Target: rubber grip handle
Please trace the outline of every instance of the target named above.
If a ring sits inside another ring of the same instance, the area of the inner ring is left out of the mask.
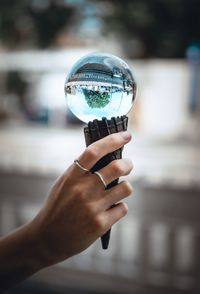
[[[126,116],[122,116],[120,117],[114,117],[109,120],[105,119],[107,118],[102,118],[102,120],[95,120],[91,122],[89,122],[87,126],[84,128],[84,132],[86,144],[86,146],[88,146],[92,143],[110,134],[115,133],[122,131],[126,131],[127,129],[128,121],[128,117]],[[91,172],[97,171],[104,167],[112,161],[116,159],[120,159],[122,158],[122,154],[123,148],[119,149],[106,155],[102,158],[92,167]],[[111,230],[109,230],[101,237],[102,247],[103,249],[107,249],[109,244]],[[106,189],[112,188],[113,187],[118,184],[119,179],[117,179],[107,185]],[[115,205],[114,203],[112,207]]]

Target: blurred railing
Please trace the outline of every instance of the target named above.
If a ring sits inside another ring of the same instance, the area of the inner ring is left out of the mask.
[[[70,283],[67,272],[71,272],[75,282],[74,287],[78,284],[82,289],[92,290],[91,274],[95,281],[94,288],[106,290],[107,285],[102,282],[102,275],[107,277],[110,282],[110,293],[124,293],[125,288],[127,293],[131,293],[135,289],[157,289],[155,293],[161,293],[167,288],[172,294],[182,290],[186,293],[198,293],[200,289],[200,223],[199,208],[200,204],[199,189],[175,188],[144,186],[136,181],[134,185],[134,197],[129,199],[129,215],[112,228],[110,247],[107,251],[102,251],[99,240],[83,253],[70,259],[54,268],[54,274],[50,279],[46,279],[45,283],[57,283],[67,287]],[[55,178],[54,176],[28,175],[4,171],[0,173],[0,196],[1,234],[5,234],[20,225],[28,221],[38,210],[44,197],[48,192]],[[59,276],[55,274],[60,267],[64,274],[66,270],[66,276],[63,282],[63,275]],[[39,274],[37,280],[43,281]],[[84,273],[82,279],[80,273]],[[79,275],[77,280],[77,271]],[[127,283],[125,287],[123,283]]]

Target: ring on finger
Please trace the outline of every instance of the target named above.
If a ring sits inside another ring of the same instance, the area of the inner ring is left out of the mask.
[[[76,166],[83,171],[89,173],[87,172],[91,172],[89,170],[81,165],[78,160],[74,160],[74,162],[75,166]]]
[[[91,173],[90,170],[89,170],[81,165],[79,161],[78,160],[74,160],[74,162],[75,166],[76,166],[83,171],[87,173]],[[97,175],[103,184],[106,189],[107,185],[107,184],[103,177],[100,173],[100,172],[95,171],[95,172],[92,173],[96,175]]]
[[[96,172],[92,172],[96,175],[97,175],[103,184],[106,189],[107,185],[107,184],[103,177],[99,172],[95,171]]]

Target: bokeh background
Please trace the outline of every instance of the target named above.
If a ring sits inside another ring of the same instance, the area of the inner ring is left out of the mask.
[[[67,107],[64,95],[64,81],[68,71],[76,60],[89,52],[102,51],[115,54],[125,59],[132,69],[138,84],[137,99],[129,115],[129,128],[133,135],[133,141],[124,149],[124,156],[132,159],[134,163],[134,171],[129,178],[134,187],[133,197],[128,198],[129,215],[113,227],[109,249],[103,252],[99,240],[83,253],[55,266],[45,269],[13,289],[7,293],[137,293],[200,293],[200,116],[200,1],[196,0],[92,0],[0,0],[0,234],[4,235],[31,219],[38,212],[54,181],[85,148],[83,133],[83,123],[76,119]]]

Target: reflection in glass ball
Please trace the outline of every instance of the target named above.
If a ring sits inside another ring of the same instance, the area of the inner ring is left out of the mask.
[[[121,59],[113,55],[104,53],[94,53],[85,56],[76,62],[76,63],[71,70],[65,82],[65,93],[68,105],[70,109],[78,118],[86,123],[95,119],[102,119],[102,117],[106,117],[108,119],[127,114],[131,108],[133,102],[135,98],[136,90],[136,83],[128,65]]]

